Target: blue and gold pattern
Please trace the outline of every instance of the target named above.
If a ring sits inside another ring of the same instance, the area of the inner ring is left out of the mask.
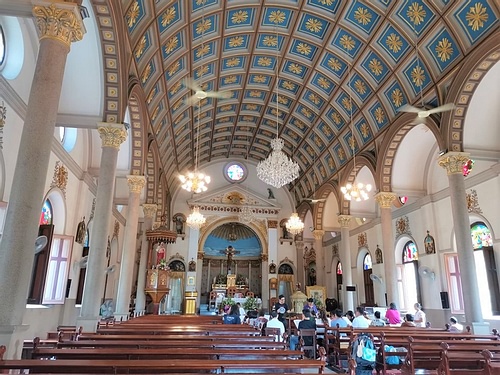
[[[360,28],[362,30],[368,34],[372,32],[373,28],[377,25],[380,17],[375,11],[365,4],[358,1],[353,1],[347,12],[346,16],[346,20],[356,27]]]
[[[360,153],[371,152],[378,137],[400,114],[397,109],[406,104],[421,105],[420,91],[424,92],[424,105],[439,106],[463,61],[499,29],[500,5],[496,0],[345,0],[251,0],[162,0],[158,1],[131,0],[120,2],[124,26],[129,35],[123,42],[137,79],[144,90],[144,98],[153,131],[158,140],[162,163],[172,170],[187,168],[191,165],[193,136],[189,132],[197,110],[184,101],[194,94],[182,81],[191,76],[205,91],[230,90],[232,97],[227,100],[208,98],[201,101],[203,129],[199,137],[204,160],[245,156],[247,133],[252,133],[251,158],[257,161],[267,157],[276,126],[276,75],[279,71],[280,134],[286,142],[286,152],[300,163],[305,180],[297,181],[307,192],[312,188],[311,153],[316,154],[316,173],[323,181],[342,177],[334,175],[352,158],[346,138],[351,122],[350,95],[352,99],[355,134]],[[182,160],[172,159],[176,153]]]

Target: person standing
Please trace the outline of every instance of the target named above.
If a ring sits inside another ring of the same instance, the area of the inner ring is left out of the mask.
[[[417,302],[417,303],[414,304],[414,307],[416,311],[414,315],[414,322],[416,327],[426,327],[426,314],[422,311],[421,307],[422,308],[421,304]]]
[[[274,305],[273,310],[277,312],[278,316],[278,320],[282,322],[286,328],[286,325],[287,327],[285,316],[286,313],[290,311],[288,306],[285,301],[285,296],[283,295],[279,295],[278,300],[278,302]]]

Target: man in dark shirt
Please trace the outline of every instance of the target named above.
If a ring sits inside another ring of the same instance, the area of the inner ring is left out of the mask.
[[[289,308],[287,304],[285,302],[285,296],[283,295],[279,295],[278,300],[278,301],[273,307],[273,311],[276,311],[278,314],[278,320],[282,322],[284,325],[286,329],[287,326],[285,316],[286,313],[289,312]]]
[[[311,319],[311,311],[308,309],[304,309],[302,312],[302,319],[299,323],[297,328],[300,336],[300,330],[305,329],[312,329],[316,330],[316,323],[315,319]],[[295,351],[299,343],[299,336],[294,335],[290,337],[290,349]],[[313,336],[304,336],[304,345],[309,346],[313,344]]]

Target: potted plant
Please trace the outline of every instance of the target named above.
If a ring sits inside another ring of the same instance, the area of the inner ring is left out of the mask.
[[[220,313],[228,313],[230,309],[231,306],[236,304],[236,303],[232,298],[228,297],[229,298],[224,298],[221,302],[218,307]]]
[[[253,297],[247,297],[245,301],[242,305],[242,306],[245,310],[246,311],[254,310],[258,308],[257,298]]]

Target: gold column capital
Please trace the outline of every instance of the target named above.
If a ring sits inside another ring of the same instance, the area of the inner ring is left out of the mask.
[[[463,173],[462,169],[464,165],[470,158],[470,154],[462,152],[448,152],[438,158],[438,165],[443,168],[447,170],[447,175]]]
[[[141,193],[142,190],[145,185],[146,181],[145,177],[143,176],[129,175],[127,177],[128,187],[129,185],[129,191],[133,193]]]
[[[121,144],[125,141],[127,136],[127,132],[125,128],[122,124],[99,123],[97,129],[99,133],[100,137],[102,141],[102,147],[110,147],[115,148],[119,150]]]
[[[397,197],[397,194],[396,194],[392,192],[379,192],[379,193],[375,195],[375,199],[381,208],[391,208],[391,206],[394,201]]]
[[[325,234],[325,231],[323,230],[313,230],[312,233],[315,239],[316,240],[320,240],[322,239],[324,234]]]
[[[342,228],[347,228],[349,227],[352,216],[348,215],[338,215],[338,221],[340,224]]]
[[[278,225],[278,221],[276,220],[267,220],[267,228],[270,229],[277,229]]]
[[[143,204],[143,210],[145,217],[152,218],[153,218],[156,213],[157,209],[157,204]]]
[[[33,0],[33,6],[32,13],[35,18],[39,37],[40,40],[45,39],[54,39],[64,44],[69,49],[72,42],[76,42],[82,40],[86,30],[80,13],[78,4],[71,2],[66,2],[54,0],[49,1],[45,0]]]

